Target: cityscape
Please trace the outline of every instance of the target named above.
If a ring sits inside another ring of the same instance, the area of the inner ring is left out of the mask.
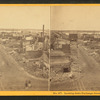
[[[0,10],[1,14],[0,19],[0,91],[99,91],[100,89],[100,33],[100,7],[95,7],[85,6],[87,7],[79,6],[36,6],[0,6]]]

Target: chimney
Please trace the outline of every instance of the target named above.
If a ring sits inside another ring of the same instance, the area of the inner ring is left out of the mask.
[[[43,30],[42,37],[44,37],[44,24],[43,26]]]

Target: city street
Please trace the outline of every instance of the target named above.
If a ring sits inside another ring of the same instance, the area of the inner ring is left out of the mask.
[[[80,70],[76,79],[72,78],[74,79],[68,79],[61,82],[53,83],[51,81],[51,90],[64,91],[99,91],[100,89],[100,66],[95,60],[92,56],[89,55],[85,48],[81,45],[79,45],[78,48],[78,66],[76,66],[80,69],[79,70],[81,69],[81,72]]]
[[[25,72],[23,68],[18,65],[18,63],[13,59],[11,55],[10,55],[6,52],[6,48],[3,47],[5,46],[0,45],[0,91],[47,91],[48,89],[48,80],[46,79],[37,78],[33,76],[32,76],[26,72]],[[31,87],[27,88],[25,86],[27,80],[31,82]]]

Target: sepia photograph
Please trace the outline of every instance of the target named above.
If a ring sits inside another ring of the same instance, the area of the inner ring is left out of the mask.
[[[50,38],[50,90],[53,91],[100,91],[100,6],[52,6],[51,9],[51,15],[50,20],[51,18]]]
[[[48,6],[0,6],[0,91],[48,91],[48,87],[49,71],[50,67],[49,60],[49,42],[50,18],[50,7]]]
[[[60,91],[100,91],[100,6],[43,6],[27,6],[0,6],[0,91],[49,91],[47,92]]]

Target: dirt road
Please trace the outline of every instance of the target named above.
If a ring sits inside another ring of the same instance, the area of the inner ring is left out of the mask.
[[[48,80],[45,80],[34,77],[30,75],[26,72],[25,72],[23,68],[19,66],[17,62],[12,58],[12,56],[7,53],[5,49],[7,49],[2,46],[1,44],[0,47],[0,90],[3,91],[20,91],[18,90],[25,91],[47,91],[48,89]],[[25,88],[25,84],[26,80],[30,80],[32,85],[33,86],[29,88]]]
[[[68,79],[64,81],[56,83],[52,83],[51,81],[51,90],[64,91],[100,91],[100,66],[91,55],[90,57],[89,55],[85,48],[84,47],[79,45],[78,48],[78,67],[80,68],[79,71],[81,68],[81,72],[78,73],[79,77],[78,75],[77,79]]]
[[[97,90],[98,91],[99,90],[100,92],[100,66],[94,58],[88,54],[85,48],[81,46],[79,46],[79,60],[80,64],[83,64],[84,65],[82,69],[82,74],[81,72],[82,76],[81,80],[83,81],[85,88],[85,90],[96,91]]]

